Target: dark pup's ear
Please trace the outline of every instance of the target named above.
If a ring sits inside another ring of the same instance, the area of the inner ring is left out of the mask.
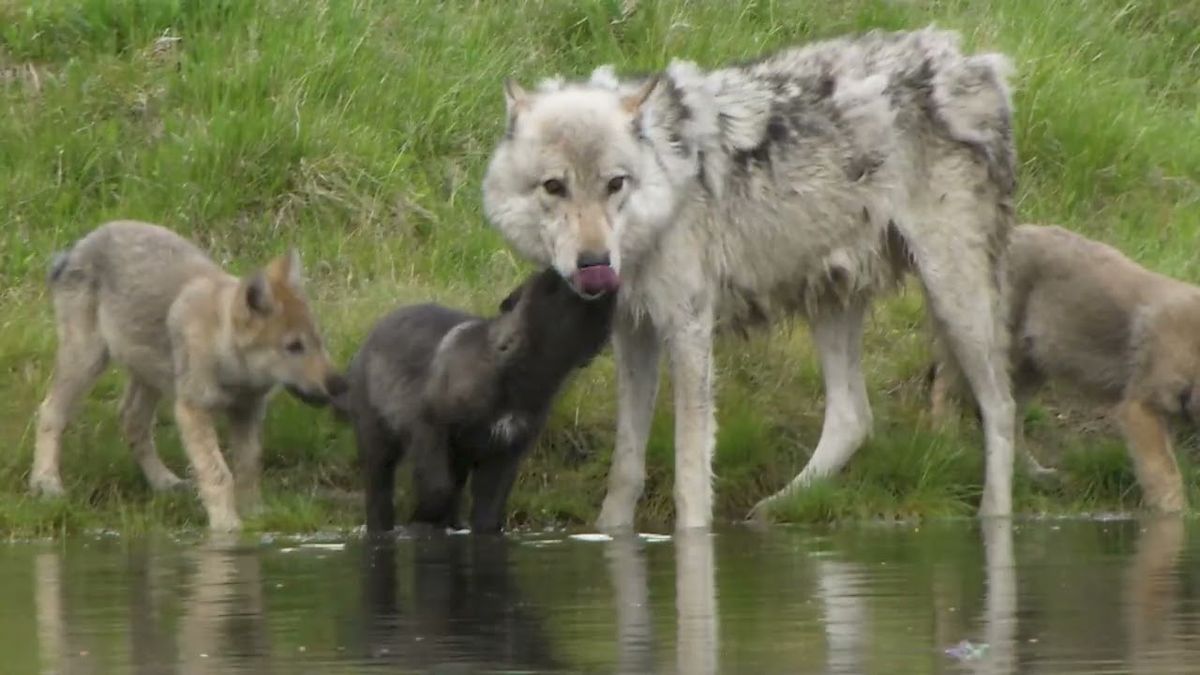
[[[505,298],[501,302],[499,306],[501,313],[506,313],[512,311],[516,306],[521,296],[525,289],[526,285],[522,284],[515,289]]]

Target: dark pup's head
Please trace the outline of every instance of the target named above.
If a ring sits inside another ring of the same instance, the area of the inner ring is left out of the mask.
[[[493,334],[497,350],[502,353],[515,349],[547,363],[565,363],[569,366],[583,366],[603,348],[610,334],[616,301],[616,293],[606,293],[590,298],[581,296],[552,266],[528,278],[500,303],[501,315],[493,322]]]

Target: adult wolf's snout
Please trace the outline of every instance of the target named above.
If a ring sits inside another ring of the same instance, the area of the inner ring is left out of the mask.
[[[619,277],[611,264],[611,258],[607,251],[599,252],[589,251],[581,253],[578,257],[576,270],[572,276],[572,283],[581,294],[589,296],[598,296],[617,291],[620,282]]]

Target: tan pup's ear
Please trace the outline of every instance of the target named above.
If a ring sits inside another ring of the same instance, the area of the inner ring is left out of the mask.
[[[645,103],[657,87],[661,81],[662,75],[656,74],[648,79],[637,91],[632,94],[622,98],[622,107],[631,114],[638,114]]]
[[[303,269],[298,249],[292,247],[285,254],[274,259],[266,266],[266,273],[269,280],[273,283],[285,284],[299,290],[303,287]]]
[[[274,299],[269,280],[265,271],[258,271],[243,280],[241,287],[241,294],[246,306],[252,313],[262,315],[270,315],[274,309]]]

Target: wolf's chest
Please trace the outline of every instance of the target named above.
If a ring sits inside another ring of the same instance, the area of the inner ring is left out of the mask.
[[[512,412],[507,412],[500,415],[490,426],[490,436],[492,440],[503,444],[510,444],[523,436],[528,430],[529,424],[527,419],[523,414]]]

